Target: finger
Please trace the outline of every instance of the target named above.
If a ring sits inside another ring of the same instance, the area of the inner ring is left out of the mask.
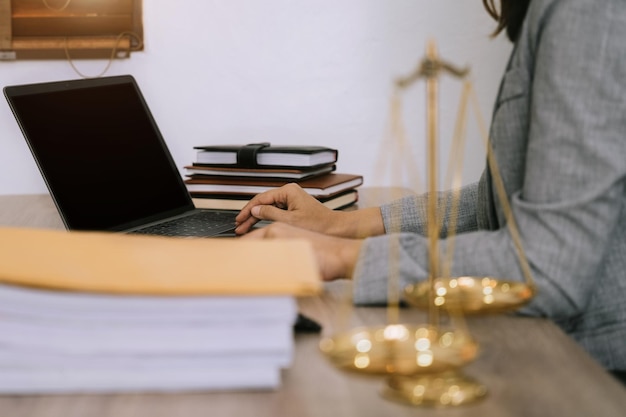
[[[235,219],[236,223],[243,223],[248,220],[252,216],[250,212],[252,208],[260,204],[259,201],[259,194],[251,199],[246,204],[240,211],[238,214]]]
[[[266,228],[261,228],[252,231],[248,233],[241,237],[241,238],[246,239],[264,239],[266,236]]]
[[[260,220],[252,216],[248,217],[244,222],[238,223],[234,231],[238,235],[243,235],[249,232],[252,228],[252,227]]]
[[[272,221],[289,223],[288,220],[291,213],[287,210],[282,209],[271,205],[259,205],[251,208],[251,214],[256,218],[262,220],[268,220]]]
[[[242,223],[246,221],[251,215],[250,211],[254,207],[260,205],[278,205],[282,206],[285,199],[284,194],[278,189],[274,189],[257,195],[252,198],[241,210],[235,219],[237,223]]]

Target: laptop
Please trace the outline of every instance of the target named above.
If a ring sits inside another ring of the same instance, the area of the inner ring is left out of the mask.
[[[107,231],[182,236],[204,236],[233,235],[236,212],[195,208],[187,189],[135,79],[129,75],[4,87],[4,94],[25,138],[65,225],[68,230]]]

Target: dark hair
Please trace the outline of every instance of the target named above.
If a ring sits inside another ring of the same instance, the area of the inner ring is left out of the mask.
[[[492,36],[494,36],[505,30],[508,38],[514,42],[517,40],[523,22],[530,2],[532,0],[500,0],[500,11],[498,12],[496,4],[496,0],[483,0],[483,4],[489,15],[495,19],[498,24]]]

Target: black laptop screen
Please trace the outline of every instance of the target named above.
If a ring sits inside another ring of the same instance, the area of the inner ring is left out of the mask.
[[[103,85],[90,85],[89,81],[69,82],[66,89],[60,83],[49,91],[15,94],[10,101],[33,154],[68,228],[80,230],[116,230],[135,225],[139,220],[156,219],[178,210],[193,208],[181,178],[146,105],[131,77],[121,77],[120,82],[113,82]]]

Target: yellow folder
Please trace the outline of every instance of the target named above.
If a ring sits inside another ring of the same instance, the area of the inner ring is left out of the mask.
[[[126,294],[163,295],[268,295],[272,294],[309,295],[316,293],[321,287],[319,274],[312,248],[308,242],[300,240],[251,240],[232,238],[209,239],[205,238],[177,238],[119,234],[103,232],[72,232],[40,229],[0,228],[0,282],[58,290]]]

